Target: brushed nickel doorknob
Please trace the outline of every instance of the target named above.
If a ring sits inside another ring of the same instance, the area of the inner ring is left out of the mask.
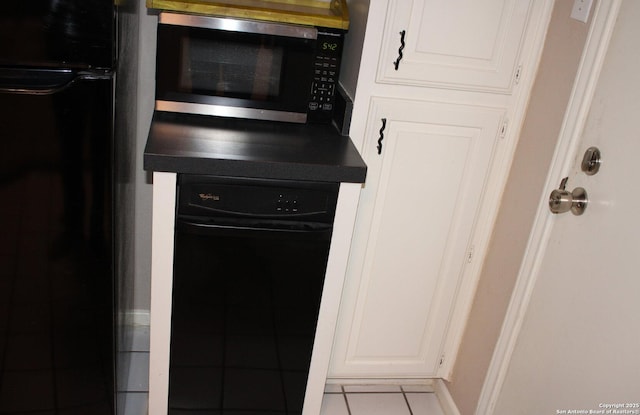
[[[586,209],[588,202],[587,194],[585,189],[581,187],[577,187],[572,191],[570,192],[565,189],[568,178],[567,177],[562,180],[559,189],[552,190],[549,200],[549,207],[552,213],[557,214],[564,213],[570,211],[575,215],[582,215]]]

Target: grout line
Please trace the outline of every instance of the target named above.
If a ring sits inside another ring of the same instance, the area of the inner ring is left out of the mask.
[[[323,392],[326,394],[338,394],[342,393],[349,394],[399,394],[403,393],[418,394],[434,394],[434,392],[424,391],[405,391],[407,392],[400,390],[402,391],[357,391],[335,392]]]
[[[402,393],[403,399],[404,397],[405,403],[406,403],[410,413],[410,415],[413,415],[413,412],[410,405],[407,397],[403,386],[401,384],[400,388]]]
[[[342,395],[349,415],[353,415],[352,414],[347,395],[356,395],[379,394],[402,394],[404,400],[406,404],[409,411],[410,415],[413,415],[413,411],[407,397],[407,393],[414,394],[432,394],[436,392],[428,391],[406,391],[403,385],[399,385],[400,389],[399,391],[346,391],[344,385],[340,385],[340,391],[336,391],[324,392],[324,394],[329,395]]]
[[[351,412],[349,404],[346,393],[344,387],[344,385],[341,385],[342,394],[344,399],[348,414],[348,415],[352,415]]]

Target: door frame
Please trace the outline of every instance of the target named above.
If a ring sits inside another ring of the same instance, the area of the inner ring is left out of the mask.
[[[597,1],[593,14],[593,18],[568,105],[548,174],[528,242],[502,328],[483,386],[475,414],[479,415],[492,414],[502,389],[512,356],[537,279],[555,221],[555,215],[550,214],[548,206],[548,193],[553,189],[557,188],[560,178],[568,176],[574,164],[581,141],[583,131],[614,28],[622,0]]]

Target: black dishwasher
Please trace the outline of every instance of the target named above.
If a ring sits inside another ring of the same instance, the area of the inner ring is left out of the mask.
[[[339,184],[335,183],[229,178],[195,175],[180,175],[178,185],[178,205],[176,225],[169,394],[169,414],[234,414],[238,415],[301,414],[306,386],[329,248]]]

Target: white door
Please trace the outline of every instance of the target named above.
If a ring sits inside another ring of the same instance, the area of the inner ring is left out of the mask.
[[[640,149],[640,51],[637,44],[640,37],[640,0],[624,0],[622,4],[576,153],[573,168],[565,170],[569,176],[567,190],[580,186],[586,189],[590,200],[585,213],[581,217],[566,213],[552,217],[552,228],[524,319],[493,414],[625,413],[640,414],[640,242],[640,202],[638,164]],[[579,170],[582,155],[589,146],[598,146],[602,152],[601,172],[589,177]]]

